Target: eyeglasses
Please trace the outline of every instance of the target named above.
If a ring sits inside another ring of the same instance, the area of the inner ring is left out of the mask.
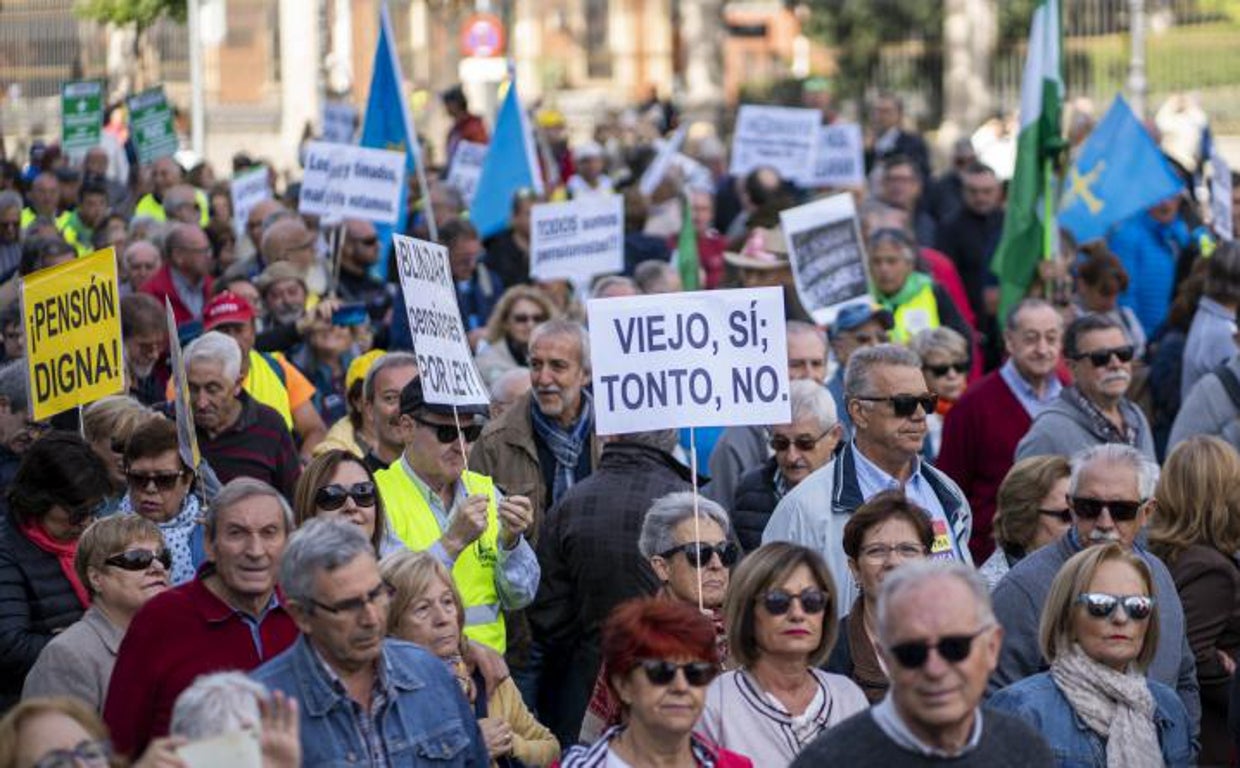
[[[701,661],[678,664],[669,661],[658,659],[643,659],[639,663],[647,679],[652,685],[663,686],[671,684],[678,670],[683,671],[686,682],[693,687],[703,687],[709,684],[717,674],[718,670],[716,665],[709,662]]]
[[[1081,518],[1087,520],[1094,520],[1100,517],[1104,509],[1109,510],[1112,519],[1117,522],[1126,522],[1134,520],[1141,509],[1142,501],[1106,500],[1082,497],[1070,497],[1071,509]]]
[[[889,650],[899,664],[906,669],[919,669],[928,661],[930,650],[936,650],[943,659],[950,663],[958,663],[964,660],[970,655],[973,641],[990,627],[986,626],[972,634],[940,637],[936,644],[924,640],[909,641],[890,647]]]
[[[1067,508],[1061,509],[1038,509],[1038,514],[1054,518],[1063,523],[1068,524],[1072,523],[1071,509]]]
[[[330,484],[322,487],[315,493],[315,505],[321,509],[328,511],[334,511],[343,507],[347,498],[351,498],[358,507],[373,507],[376,501],[375,484],[369,481],[363,481],[347,487],[341,484]]]
[[[546,322],[547,318],[546,314],[513,314],[509,316],[509,321],[514,324],[522,325],[531,323],[538,324]]]
[[[1126,363],[1131,361],[1135,354],[1135,348],[1132,344],[1119,347],[1104,349],[1086,353],[1079,353],[1072,358],[1077,361],[1088,358],[1092,365],[1097,368],[1105,367],[1109,363],[1112,356],[1116,357],[1121,362]]]
[[[734,543],[709,544],[702,542],[689,542],[671,548],[664,552],[660,553],[660,558],[669,559],[679,552],[683,552],[689,564],[697,569],[709,564],[715,555],[719,557],[721,564],[726,567],[730,567],[738,561],[740,552],[738,546]]]
[[[773,435],[770,439],[769,444],[773,451],[778,452],[786,451],[794,444],[799,451],[806,452],[813,450],[817,444],[831,431],[827,430],[816,437],[811,437],[807,435],[799,435],[791,439],[783,435]]]
[[[963,375],[967,374],[972,365],[969,360],[941,365],[927,365],[923,366],[924,370],[936,377],[943,377],[948,375],[948,373],[953,371],[958,374]]]
[[[426,427],[435,429],[438,442],[442,444],[447,444],[458,440],[458,435],[463,436],[466,442],[473,443],[478,439],[483,429],[483,425],[470,425],[462,427],[459,432],[455,424],[441,424],[425,420],[415,416],[414,421]]]
[[[1076,602],[1084,606],[1089,616],[1101,619],[1111,617],[1117,607],[1121,607],[1127,616],[1133,621],[1142,621],[1149,618],[1155,606],[1155,597],[1143,595],[1132,595],[1122,596],[1105,593],[1083,593],[1077,596]]]
[[[334,615],[345,613],[360,614],[370,605],[383,605],[389,602],[395,593],[395,588],[386,582],[382,582],[363,596],[344,600],[334,604],[330,605],[312,599],[310,603],[314,606]]]
[[[922,559],[926,553],[925,547],[916,543],[901,543],[896,545],[880,544],[874,544],[861,549],[861,555],[864,559],[877,563],[886,562],[894,553],[901,560]]]
[[[77,768],[83,764],[92,768],[98,767],[106,768],[112,755],[110,744],[105,740],[90,740],[81,742],[72,749],[58,749],[45,753],[31,768]]]
[[[874,402],[891,402],[894,415],[898,417],[908,417],[913,416],[919,404],[925,416],[935,412],[939,401],[939,396],[931,392],[923,395],[915,395],[905,394],[882,397],[876,397],[854,396],[855,400]]]
[[[782,589],[776,589],[770,590],[760,595],[760,599],[769,614],[778,616],[788,612],[794,599],[799,602],[803,611],[811,615],[824,612],[830,602],[830,596],[823,590],[809,586],[798,594],[794,594]]]
[[[158,492],[167,492],[173,489],[184,476],[184,472],[160,473],[148,473],[126,472],[125,477],[130,489],[146,491],[153,484]],[[114,452],[120,452],[114,448]]]
[[[110,557],[104,560],[105,565],[116,567],[128,571],[145,571],[156,561],[160,562],[166,571],[172,568],[172,555],[168,549],[161,549],[157,552],[144,549],[133,549]]]

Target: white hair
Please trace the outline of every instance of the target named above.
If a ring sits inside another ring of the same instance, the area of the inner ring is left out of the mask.
[[[235,380],[240,376],[242,360],[240,347],[233,338],[217,331],[209,331],[193,341],[185,350],[184,359],[186,369],[196,362],[207,362],[222,366],[224,378]]]
[[[891,603],[904,593],[912,589],[925,586],[934,580],[955,579],[966,585],[971,593],[979,627],[995,624],[995,618],[989,588],[976,569],[959,561],[927,559],[903,565],[888,574],[880,587],[877,606],[878,635],[881,642],[886,645],[892,637],[892,626],[897,617],[891,614]]]
[[[269,696],[265,686],[237,671],[227,671],[200,676],[176,698],[170,725],[170,733],[194,741],[201,740],[240,730],[259,730],[261,722],[260,702]]]
[[[1126,444],[1104,443],[1080,450],[1071,457],[1071,472],[1069,482],[1069,496],[1075,496],[1079,487],[1080,477],[1087,466],[1097,463],[1125,466],[1133,471],[1137,478],[1139,500],[1144,501],[1152,497],[1158,482],[1160,471],[1158,465],[1136,449]]]
[[[821,430],[827,430],[834,426],[838,420],[834,398],[824,386],[812,380],[802,379],[790,382],[790,408],[793,422],[806,418],[812,418]]]

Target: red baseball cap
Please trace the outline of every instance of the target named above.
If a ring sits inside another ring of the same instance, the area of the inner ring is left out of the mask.
[[[204,329],[209,331],[222,324],[237,323],[248,323],[253,321],[255,317],[255,312],[249,303],[243,298],[229,291],[225,291],[214,297],[205,307],[203,313]]]

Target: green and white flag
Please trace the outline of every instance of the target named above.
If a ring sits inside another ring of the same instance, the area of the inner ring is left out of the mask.
[[[1000,318],[1024,296],[1035,275],[1038,261],[1052,257],[1056,243],[1056,231],[1053,169],[1065,146],[1061,133],[1061,114],[1064,91],[1062,76],[1060,6],[1059,0],[1042,0],[1033,13],[1026,63],[1023,75],[1020,108],[1020,127],[1014,176],[1009,186],[1008,201],[1002,234],[991,267],[1001,285]]]
[[[103,88],[102,82],[97,80],[63,82],[61,87],[62,105],[61,115],[62,129],[61,149],[70,156],[79,156],[100,143],[103,120],[102,98]]]

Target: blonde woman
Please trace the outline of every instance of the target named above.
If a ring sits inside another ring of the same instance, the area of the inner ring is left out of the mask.
[[[506,290],[497,303],[487,323],[476,357],[479,372],[489,389],[504,371],[528,366],[528,347],[531,333],[535,326],[559,315],[551,299],[542,291],[529,285],[517,285]]]

